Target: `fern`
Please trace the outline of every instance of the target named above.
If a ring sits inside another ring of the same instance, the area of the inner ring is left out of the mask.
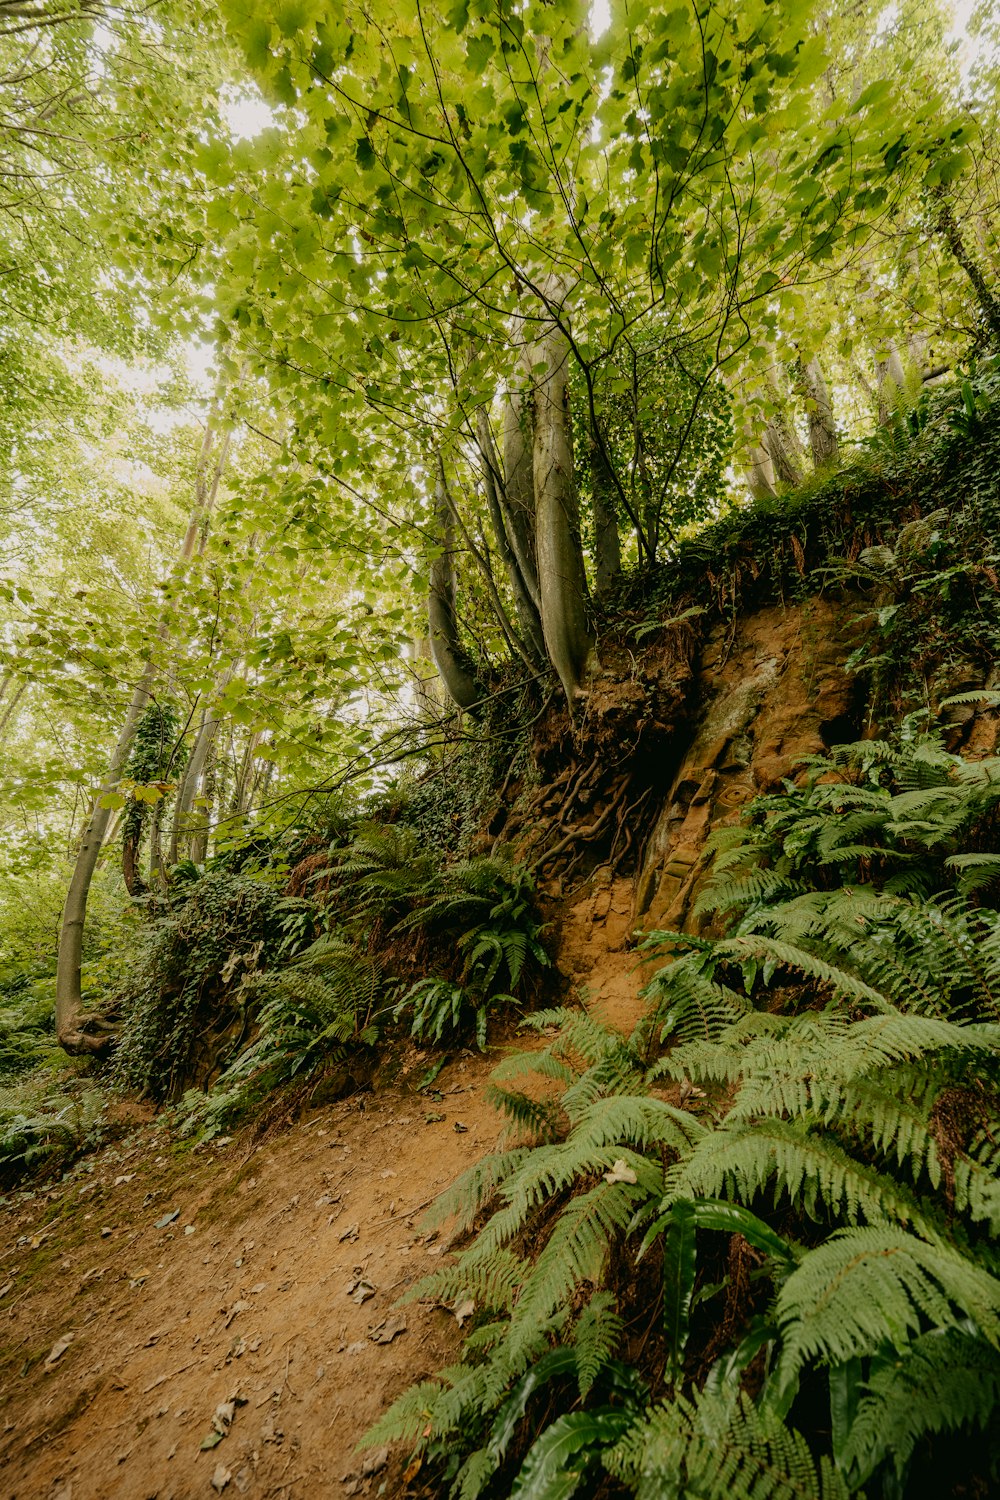
[[[604,1370],[622,1342],[625,1326],[622,1318],[616,1310],[614,1296],[605,1289],[592,1295],[577,1320],[572,1335],[579,1395],[585,1401],[600,1373]]]
[[[653,1409],[604,1459],[611,1474],[625,1482],[639,1500],[756,1500],[847,1500],[848,1489],[827,1458],[816,1463],[803,1436],[787,1428],[775,1412],[756,1409],[747,1396],[737,1392],[676,1399]]]
[[[1000,1402],[1000,1354],[964,1328],[952,1327],[924,1333],[901,1351],[874,1362],[839,1459],[858,1485],[864,1485],[881,1464],[890,1465],[900,1479],[904,1477],[917,1443],[929,1433],[986,1427],[994,1418]]]
[[[777,1200],[783,1194],[813,1220],[822,1216],[832,1223],[841,1217],[853,1224],[864,1219],[874,1224],[891,1217],[902,1224],[927,1224],[914,1193],[873,1167],[856,1160],[830,1137],[809,1129],[808,1122],[768,1118],[743,1125],[724,1125],[698,1144],[688,1158],[666,1174],[667,1198],[732,1196],[738,1202],[750,1203],[771,1187]]]
[[[1000,1347],[1000,1281],[959,1251],[941,1242],[924,1240],[897,1227],[877,1227],[838,1231],[804,1258],[779,1290],[775,1308],[783,1339],[779,1369],[781,1382],[788,1385],[806,1362],[818,1359],[835,1365],[856,1356],[875,1354],[884,1346],[903,1349],[910,1337],[921,1332],[926,1319],[932,1326],[948,1327],[964,1316],[972,1320],[981,1336],[994,1348]]]

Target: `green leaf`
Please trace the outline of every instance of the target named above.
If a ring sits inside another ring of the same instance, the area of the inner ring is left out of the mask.
[[[566,1500],[577,1492],[596,1456],[595,1450],[611,1447],[622,1437],[634,1418],[631,1413],[604,1411],[569,1413],[559,1418],[547,1428],[529,1451],[511,1491],[511,1500]]]
[[[696,1270],[696,1225],[694,1204],[682,1199],[671,1208],[663,1249],[664,1327],[668,1351],[675,1374],[679,1370],[688,1336],[690,1309]]]

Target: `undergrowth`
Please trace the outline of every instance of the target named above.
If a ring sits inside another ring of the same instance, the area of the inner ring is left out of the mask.
[[[545,1497],[623,1493],[710,1499],[987,1493],[1000,1477],[995,1418],[1000,1402],[1000,920],[992,896],[1000,760],[963,765],[930,736],[852,746],[812,765],[805,785],[760,801],[724,851],[707,904],[728,915],[719,939],[652,933],[646,951],[670,957],[646,987],[647,1013],[630,1039],[571,1009],[534,1015],[547,1045],[506,1062],[496,1075],[495,1100],[513,1128],[509,1146],[469,1171],[438,1205],[473,1237],[457,1258],[414,1287],[410,1296],[474,1304],[475,1322],[459,1361],[401,1396],[364,1441],[413,1443],[435,1495]]]

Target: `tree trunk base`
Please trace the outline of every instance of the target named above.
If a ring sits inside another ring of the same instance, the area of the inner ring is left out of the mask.
[[[103,1017],[95,1015],[86,1015],[74,1018],[73,1022],[57,1029],[57,1039],[61,1047],[69,1054],[75,1056],[104,1056],[109,1053],[117,1037],[117,1027]]]

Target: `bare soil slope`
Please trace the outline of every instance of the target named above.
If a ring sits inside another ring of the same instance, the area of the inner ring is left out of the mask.
[[[439,1077],[440,1102],[401,1084],[329,1105],[251,1149],[240,1143],[180,1154],[154,1122],[96,1156],[49,1192],[18,1195],[2,1215],[0,1492],[11,1500],[180,1500],[223,1492],[261,1497],[404,1493],[400,1458],[372,1455],[379,1472],[365,1476],[353,1446],[390,1399],[445,1361],[458,1346],[458,1322],[449,1310],[417,1304],[393,1308],[405,1288],[437,1265],[447,1240],[421,1232],[422,1210],[461,1170],[494,1147],[503,1124],[482,1095],[492,1062],[465,1054]]]

